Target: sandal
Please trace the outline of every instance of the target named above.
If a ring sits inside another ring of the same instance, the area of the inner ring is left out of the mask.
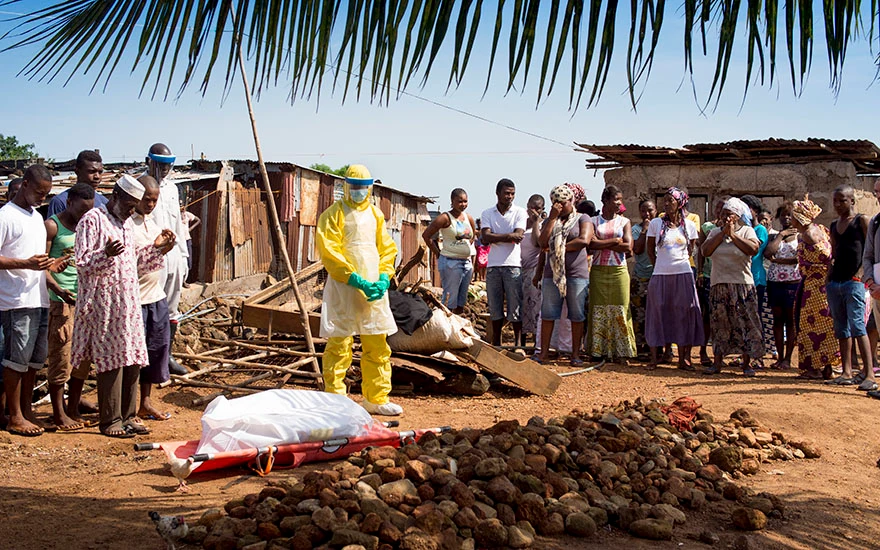
[[[878,389],[878,384],[873,380],[864,380],[858,385],[857,390],[862,391],[874,391]]]
[[[880,391],[876,390],[872,391],[868,391],[866,395],[871,398],[880,399]]]
[[[857,385],[853,378],[847,378],[841,375],[833,379],[825,381],[825,385],[831,385],[846,386]]]
[[[805,370],[798,375],[794,378],[801,380],[819,380],[823,379],[823,374],[815,370]]]
[[[128,433],[135,435],[143,435],[150,434],[151,430],[145,425],[141,422],[133,419],[123,424],[123,429]]]
[[[744,376],[749,377],[755,377],[757,374],[755,369],[748,367],[744,367],[742,371]]]
[[[712,375],[719,374],[721,373],[721,369],[716,367],[713,365],[714,366],[706,367],[702,372],[702,374],[707,375]]]
[[[129,431],[128,427],[122,427],[117,431],[116,429],[110,430],[101,430],[102,435],[113,438],[125,439],[129,439],[135,437],[135,434]]]
[[[692,363],[679,363],[677,367],[678,369],[686,371],[692,372],[696,370]]]
[[[570,366],[573,367],[583,367],[584,363],[583,359],[577,358],[571,358],[570,362]]]

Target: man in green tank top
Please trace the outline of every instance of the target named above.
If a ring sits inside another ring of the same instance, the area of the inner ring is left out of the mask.
[[[90,185],[80,182],[71,187],[67,194],[67,208],[46,220],[47,250],[50,258],[69,258],[71,262],[63,272],[47,274],[46,280],[50,299],[48,341],[48,373],[49,391],[53,409],[53,421],[59,431],[72,431],[81,429],[85,426],[78,410],[84,382],[88,378],[91,362],[85,362],[74,369],[70,362],[71,348],[77,286],[77,273],[73,260],[77,225],[81,217],[94,206],[95,190]],[[68,383],[68,403],[65,410],[64,397],[64,385]]]

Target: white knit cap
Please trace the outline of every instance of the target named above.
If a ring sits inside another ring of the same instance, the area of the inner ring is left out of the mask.
[[[142,199],[145,193],[145,187],[135,178],[129,175],[125,174],[115,183],[130,196],[138,200]]]

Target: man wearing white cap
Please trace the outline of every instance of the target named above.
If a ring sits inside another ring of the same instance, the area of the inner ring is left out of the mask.
[[[176,244],[165,257],[167,279],[164,284],[164,289],[168,306],[172,343],[177,329],[181,291],[188,274],[187,261],[189,254],[186,244],[186,225],[182,218],[180,207],[180,195],[176,184],[167,178],[172,170],[176,158],[168,146],[162,143],[155,143],[150,147],[146,160],[148,168],[147,175],[152,176],[160,185],[159,199],[153,214],[158,226],[172,230],[176,238]],[[172,374],[186,374],[186,370],[169,356],[169,367]]]
[[[174,233],[166,229],[150,244],[139,248],[135,245],[131,229],[125,223],[145,193],[144,186],[131,176],[125,175],[117,182],[108,205],[88,211],[77,225],[75,252],[79,281],[71,359],[72,365],[90,359],[97,369],[100,429],[103,434],[112,437],[128,437],[150,431],[136,418],[137,394],[140,366],[148,364],[148,359],[141,314],[138,272],[145,273],[161,269],[164,263],[163,256],[176,245]]]

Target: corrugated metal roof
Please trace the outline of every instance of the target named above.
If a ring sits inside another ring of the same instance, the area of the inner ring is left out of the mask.
[[[678,148],[648,146],[635,144],[623,145],[599,145],[577,144],[581,151],[596,156],[586,160],[587,168],[609,168],[632,165],[691,164],[743,164],[750,165],[831,161],[851,161],[859,173],[880,173],[880,148],[869,140],[836,140],[820,138],[809,138],[805,140],[770,138],[766,140],[743,140],[720,143],[701,143],[688,145]]]

